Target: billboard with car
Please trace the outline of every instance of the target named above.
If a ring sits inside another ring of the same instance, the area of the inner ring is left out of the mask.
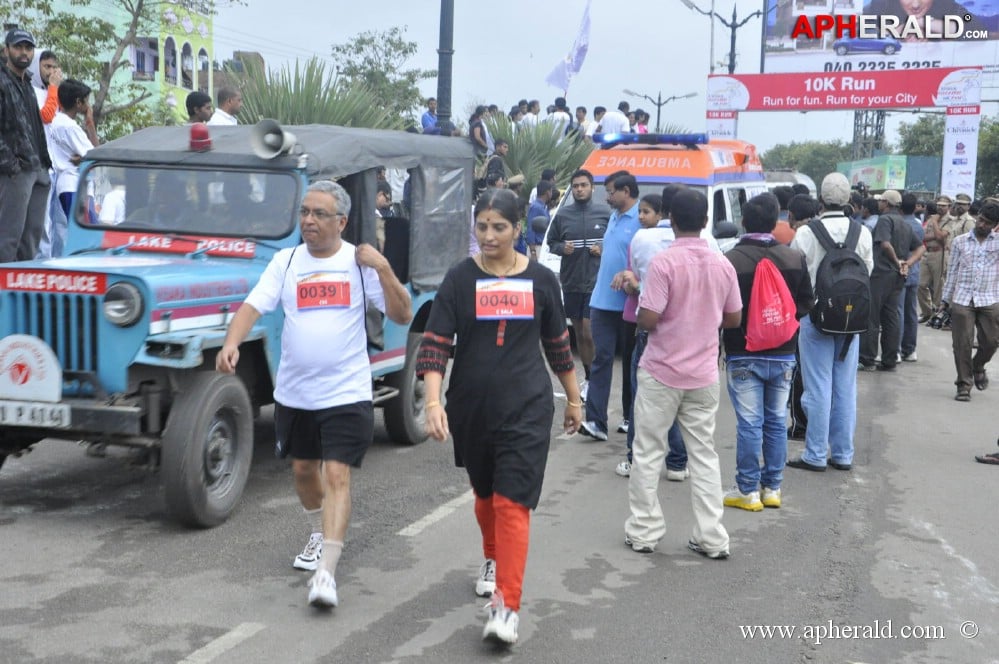
[[[982,88],[999,88],[999,0],[926,0],[919,2],[904,0],[764,0],[762,73],[826,72],[830,73],[903,72],[922,69],[979,66],[983,68]]]

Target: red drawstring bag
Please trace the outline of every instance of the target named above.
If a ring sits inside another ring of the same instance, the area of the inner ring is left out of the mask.
[[[751,352],[774,349],[781,346],[793,337],[800,326],[796,318],[796,305],[783,277],[773,262],[767,258],[762,258],[756,266],[746,319],[746,350]]]

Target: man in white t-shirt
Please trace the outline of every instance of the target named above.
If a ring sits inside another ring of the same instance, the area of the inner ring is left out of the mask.
[[[113,170],[109,177],[112,189],[105,194],[101,202],[98,219],[98,223],[116,225],[124,221],[126,216],[126,190],[124,178],[120,173]]]
[[[592,136],[593,130],[590,128],[596,125],[592,120],[587,119],[587,108],[584,106],[577,106],[575,110],[575,114],[577,129],[578,133],[585,136]]]
[[[572,117],[569,115],[566,101],[564,97],[559,97],[555,99],[555,109],[551,114],[546,117],[544,121],[560,127],[564,136],[567,128],[572,125]]]
[[[540,108],[540,101],[536,99],[529,101],[527,113],[524,116],[521,121],[521,126],[537,126],[539,122]]]
[[[282,307],[284,314],[281,355],[275,383],[275,422],[278,456],[291,456],[296,490],[313,529],[308,544],[292,565],[298,569],[317,570],[309,583],[308,603],[322,609],[338,605],[334,575],[343,547],[350,514],[350,466],[359,467],[373,436],[373,403],[365,321],[366,302],[374,305],[396,323],[407,324],[411,318],[411,299],[386,259],[371,245],[355,246],[341,238],[351,208],[350,197],[341,186],[331,181],[318,181],[309,186],[300,210],[300,227],[304,245],[278,251],[234,317],[216,361],[218,371],[234,374],[239,357],[239,347],[261,315]]]
[[[211,117],[206,124],[211,125],[217,125],[234,126],[238,124],[237,116],[241,109],[242,103],[241,93],[236,89],[225,87],[218,89],[217,98],[217,105]]]
[[[608,110],[599,119],[599,125],[595,133],[609,134],[628,133],[631,131],[631,126],[626,115],[618,110]]]

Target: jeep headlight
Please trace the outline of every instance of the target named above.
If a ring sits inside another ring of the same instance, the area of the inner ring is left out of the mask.
[[[132,325],[141,317],[143,308],[142,296],[138,288],[127,282],[120,282],[111,286],[105,294],[103,302],[103,310],[105,318],[114,325],[125,327]]]

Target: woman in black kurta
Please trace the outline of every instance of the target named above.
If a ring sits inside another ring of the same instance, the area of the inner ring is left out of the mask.
[[[530,509],[537,507],[547,458],[554,408],[551,384],[538,341],[568,397],[563,426],[575,433],[581,421],[581,405],[558,283],[553,272],[513,250],[519,232],[517,195],[507,190],[488,190],[479,197],[475,209],[475,233],[482,253],[455,266],[446,275],[436,295],[418,357],[417,371],[426,381],[427,431],[440,441],[452,433],[456,464],[467,469],[476,498],[475,511],[482,535],[485,560],[476,585],[476,594],[493,597],[483,638],[509,644],[516,640],[522,581],[527,552]],[[440,404],[441,387],[452,343],[456,339],[446,410]]]

